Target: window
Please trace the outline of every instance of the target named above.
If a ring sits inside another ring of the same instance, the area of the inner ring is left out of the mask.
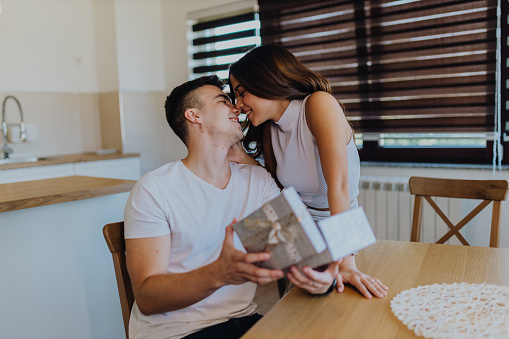
[[[253,1],[241,1],[229,5],[221,6],[197,12],[191,14],[189,19],[190,27],[189,50],[189,80],[205,75],[211,75],[215,74],[224,79],[228,78],[228,66],[243,56],[248,49],[260,45],[260,38],[259,34],[260,22],[253,6]]]
[[[259,0],[262,43],[275,43],[285,46],[311,68],[329,79],[336,98],[345,104],[347,117],[362,140],[361,159],[375,161],[491,163],[493,156],[493,146],[499,139],[495,129],[499,118],[496,112],[496,93],[502,93],[501,126],[506,135],[509,127],[507,92],[507,0],[502,0],[502,45],[497,44],[497,0],[462,1],[454,0],[429,1],[419,0],[348,1],[344,0],[306,1],[279,1]],[[503,72],[497,70],[496,55],[502,48]],[[497,92],[497,84],[505,86]]]

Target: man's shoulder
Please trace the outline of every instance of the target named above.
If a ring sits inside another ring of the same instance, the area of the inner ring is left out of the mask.
[[[182,164],[181,160],[177,160],[163,165],[153,170],[150,171],[145,174],[154,177],[171,175],[173,173],[179,170],[181,164]]]
[[[264,167],[258,165],[244,164],[240,164],[233,162],[231,162],[232,166],[233,169],[245,175],[260,176],[264,176],[269,173],[263,168]]]
[[[265,168],[259,165],[242,164],[232,163],[232,167],[234,171],[238,172],[241,177],[247,180],[268,181],[272,181],[273,179],[272,177]]]
[[[180,165],[181,163],[179,159],[178,161],[168,163],[146,173],[140,178],[139,183],[142,185],[148,184],[149,182],[153,182],[157,184],[159,182],[172,180],[172,178],[178,179],[179,175]]]

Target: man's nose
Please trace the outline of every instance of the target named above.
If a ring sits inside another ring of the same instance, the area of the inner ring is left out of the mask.
[[[231,111],[236,114],[238,115],[238,114],[242,113],[242,110],[239,108],[237,108],[237,105],[230,101],[228,104],[228,107],[229,105]]]
[[[237,115],[239,115],[243,112],[242,111],[241,109],[236,107],[236,105],[232,105],[232,112]]]

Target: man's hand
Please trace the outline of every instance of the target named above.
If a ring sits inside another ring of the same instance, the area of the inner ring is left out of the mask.
[[[241,284],[250,281],[261,285],[266,284],[283,277],[284,273],[280,270],[274,270],[261,268],[253,264],[256,262],[263,261],[270,259],[270,254],[265,252],[259,253],[245,253],[240,251],[235,248],[233,243],[234,233],[232,226],[235,221],[226,228],[226,233],[221,254],[215,263],[218,267],[217,272],[217,279],[225,285],[232,284]]]
[[[140,311],[146,315],[168,312],[184,308],[206,298],[224,285],[235,284],[240,284],[250,281],[260,284],[265,284],[285,276],[281,270],[272,270],[259,268],[252,263],[265,260],[271,256],[267,253],[257,253],[247,254],[235,249],[233,242],[233,229],[230,224],[226,230],[226,234],[221,253],[218,259],[207,265],[188,272],[178,273],[168,273],[171,239],[170,235],[155,237],[132,239],[126,239],[126,245],[127,263],[135,297]]]

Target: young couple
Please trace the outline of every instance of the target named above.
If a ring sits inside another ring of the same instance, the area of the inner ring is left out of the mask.
[[[230,86],[237,105],[222,91],[223,85],[216,76],[195,79],[175,88],[167,98],[165,106],[168,123],[189,149],[186,158],[170,163],[144,175],[132,190],[125,209],[125,230],[127,262],[136,300],[132,310],[129,332],[131,338],[238,338],[259,319],[253,299],[257,284],[265,284],[284,277],[283,271],[259,268],[253,263],[269,259],[269,253],[246,253],[230,224],[246,216],[279,193],[279,186],[294,186],[316,219],[345,211],[357,205],[359,173],[359,160],[351,129],[339,104],[330,93],[330,86],[324,78],[312,72],[284,48],[266,45],[252,50],[230,68]],[[337,278],[337,292],[343,292],[345,282],[354,285],[366,298],[386,296],[387,287],[378,280],[358,271],[353,255],[331,264],[321,273],[307,266],[300,271],[293,267],[286,276],[293,284],[314,294],[324,294]],[[238,119],[241,112],[246,113],[251,125],[244,141],[247,149],[254,140],[255,156],[263,155],[266,170],[245,152],[239,141],[244,136]]]

